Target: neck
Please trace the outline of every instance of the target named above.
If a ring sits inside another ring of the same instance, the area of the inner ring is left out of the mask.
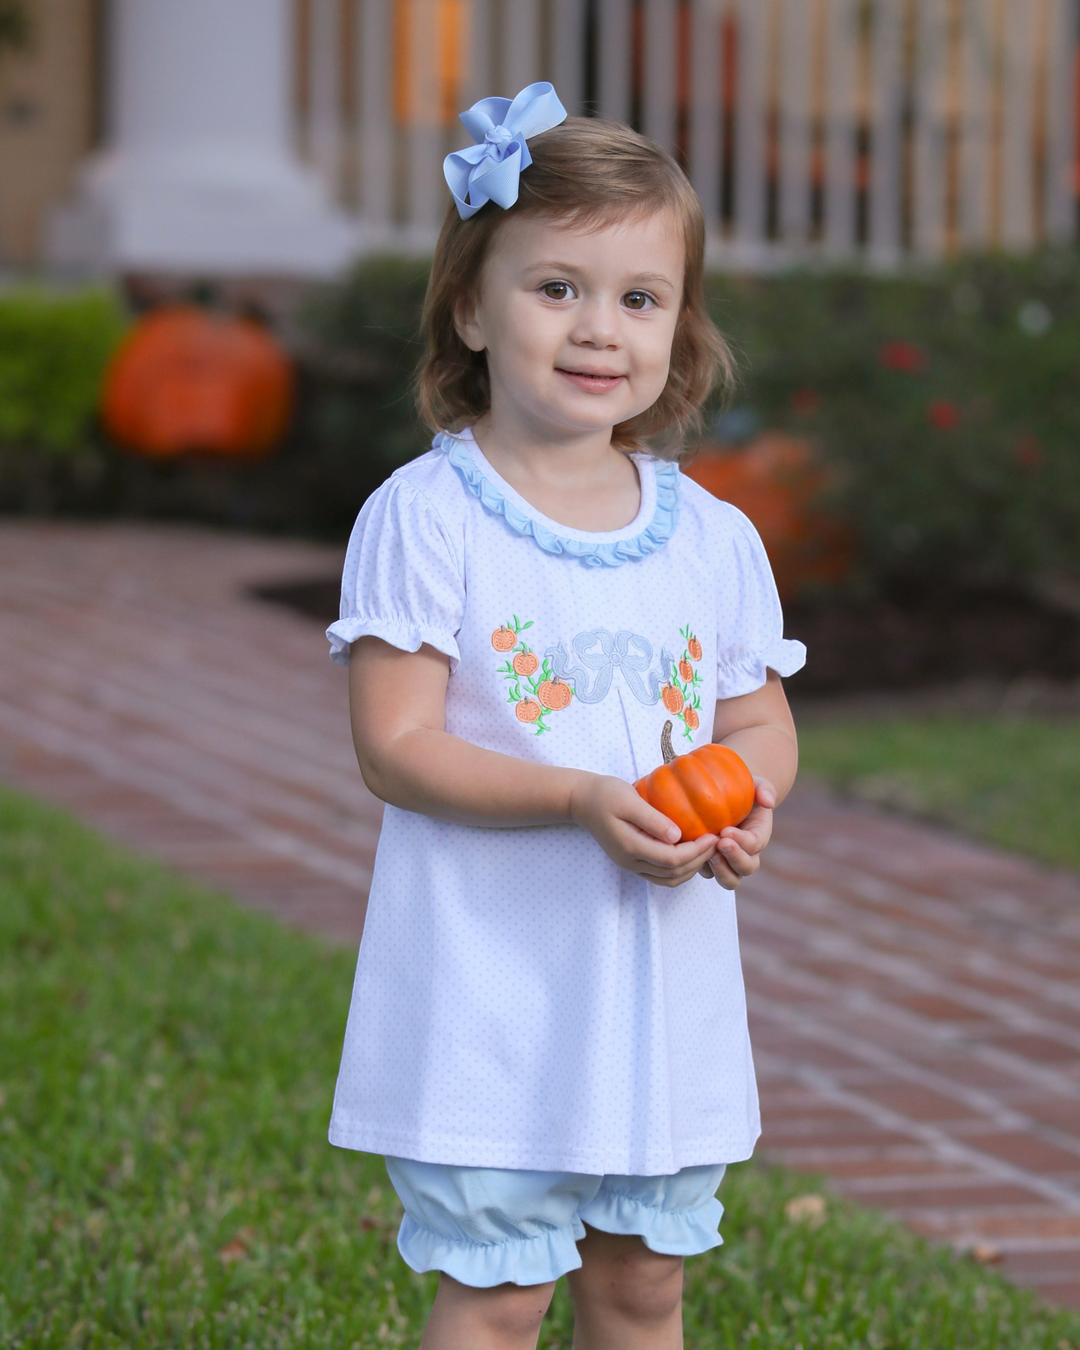
[[[517,479],[562,485],[571,488],[576,484],[587,486],[625,464],[627,455],[612,444],[612,427],[588,430],[555,428],[516,412],[512,414],[494,407],[473,426],[474,434],[485,456],[497,471],[511,482]]]

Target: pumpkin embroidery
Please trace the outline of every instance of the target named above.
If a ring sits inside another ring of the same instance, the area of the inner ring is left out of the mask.
[[[534,624],[531,620],[523,622],[514,614],[512,620],[493,632],[490,643],[498,653],[511,654],[498,671],[511,683],[507,701],[513,705],[518,720],[535,728],[535,734],[539,735],[551,729],[546,719],[549,714],[566,709],[572,700],[573,687],[553,670],[549,654],[542,661],[520,635]]]
[[[700,715],[701,703],[698,688],[702,680],[694,665],[703,658],[703,647],[688,624],[679,631],[686,644],[681,659],[671,662],[671,674],[669,682],[662,687],[661,696],[665,710],[683,721],[683,734],[686,739],[692,739],[692,734],[700,725]]]

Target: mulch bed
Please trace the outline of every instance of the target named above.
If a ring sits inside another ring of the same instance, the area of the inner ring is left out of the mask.
[[[790,680],[793,693],[801,696],[838,695],[873,690],[908,691],[975,680],[1011,682],[1031,676],[1057,682],[1080,679],[1080,615],[1017,592],[995,588],[962,591],[911,590],[886,597],[855,599],[837,596],[785,606],[785,633],[805,641],[811,656],[805,669]],[[340,579],[336,577],[255,587],[255,597],[284,605],[325,625],[338,618]]]

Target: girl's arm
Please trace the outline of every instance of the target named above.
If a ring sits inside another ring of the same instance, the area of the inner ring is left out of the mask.
[[[769,669],[766,684],[752,694],[717,701],[712,739],[733,748],[748,765],[757,785],[756,805],[741,826],[722,829],[717,850],[707,869],[725,888],[732,889],[760,866],[760,855],[771,837],[773,808],[788,795],[796,774],[798,757],[795,727],[779,676]]]
[[[413,654],[369,635],[351,644],[349,671],[350,707],[354,744],[364,781],[376,796],[403,809],[457,822],[492,827],[576,823],[588,830],[614,862],[661,885],[677,886],[699,872],[716,851],[716,835],[678,845],[679,828],[647,803],[621,778],[536,763],[479,747],[445,731],[445,699],[449,670],[448,658],[426,644]]]

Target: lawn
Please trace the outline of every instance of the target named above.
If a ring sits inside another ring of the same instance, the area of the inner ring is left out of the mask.
[[[896,717],[875,720],[809,721],[799,726],[801,774],[840,791],[958,826],[993,843],[1061,865],[1080,869],[1080,719],[970,716]]]
[[[438,1277],[413,1275],[395,1254],[397,1203],[378,1158],[332,1149],[326,1132],[355,956],[292,932],[111,847],[55,811],[0,791],[0,1347],[336,1347],[415,1345]],[[724,1183],[726,1247],[688,1263],[687,1343],[699,1349],[1062,1350],[1080,1345],[1080,1315],[1047,1310],[985,1268],[928,1246],[884,1220],[829,1198],[823,1222],[789,1219],[784,1206],[815,1183],[791,1174],[742,1165]],[[540,1344],[550,1349],[570,1346],[570,1308],[561,1285]]]

